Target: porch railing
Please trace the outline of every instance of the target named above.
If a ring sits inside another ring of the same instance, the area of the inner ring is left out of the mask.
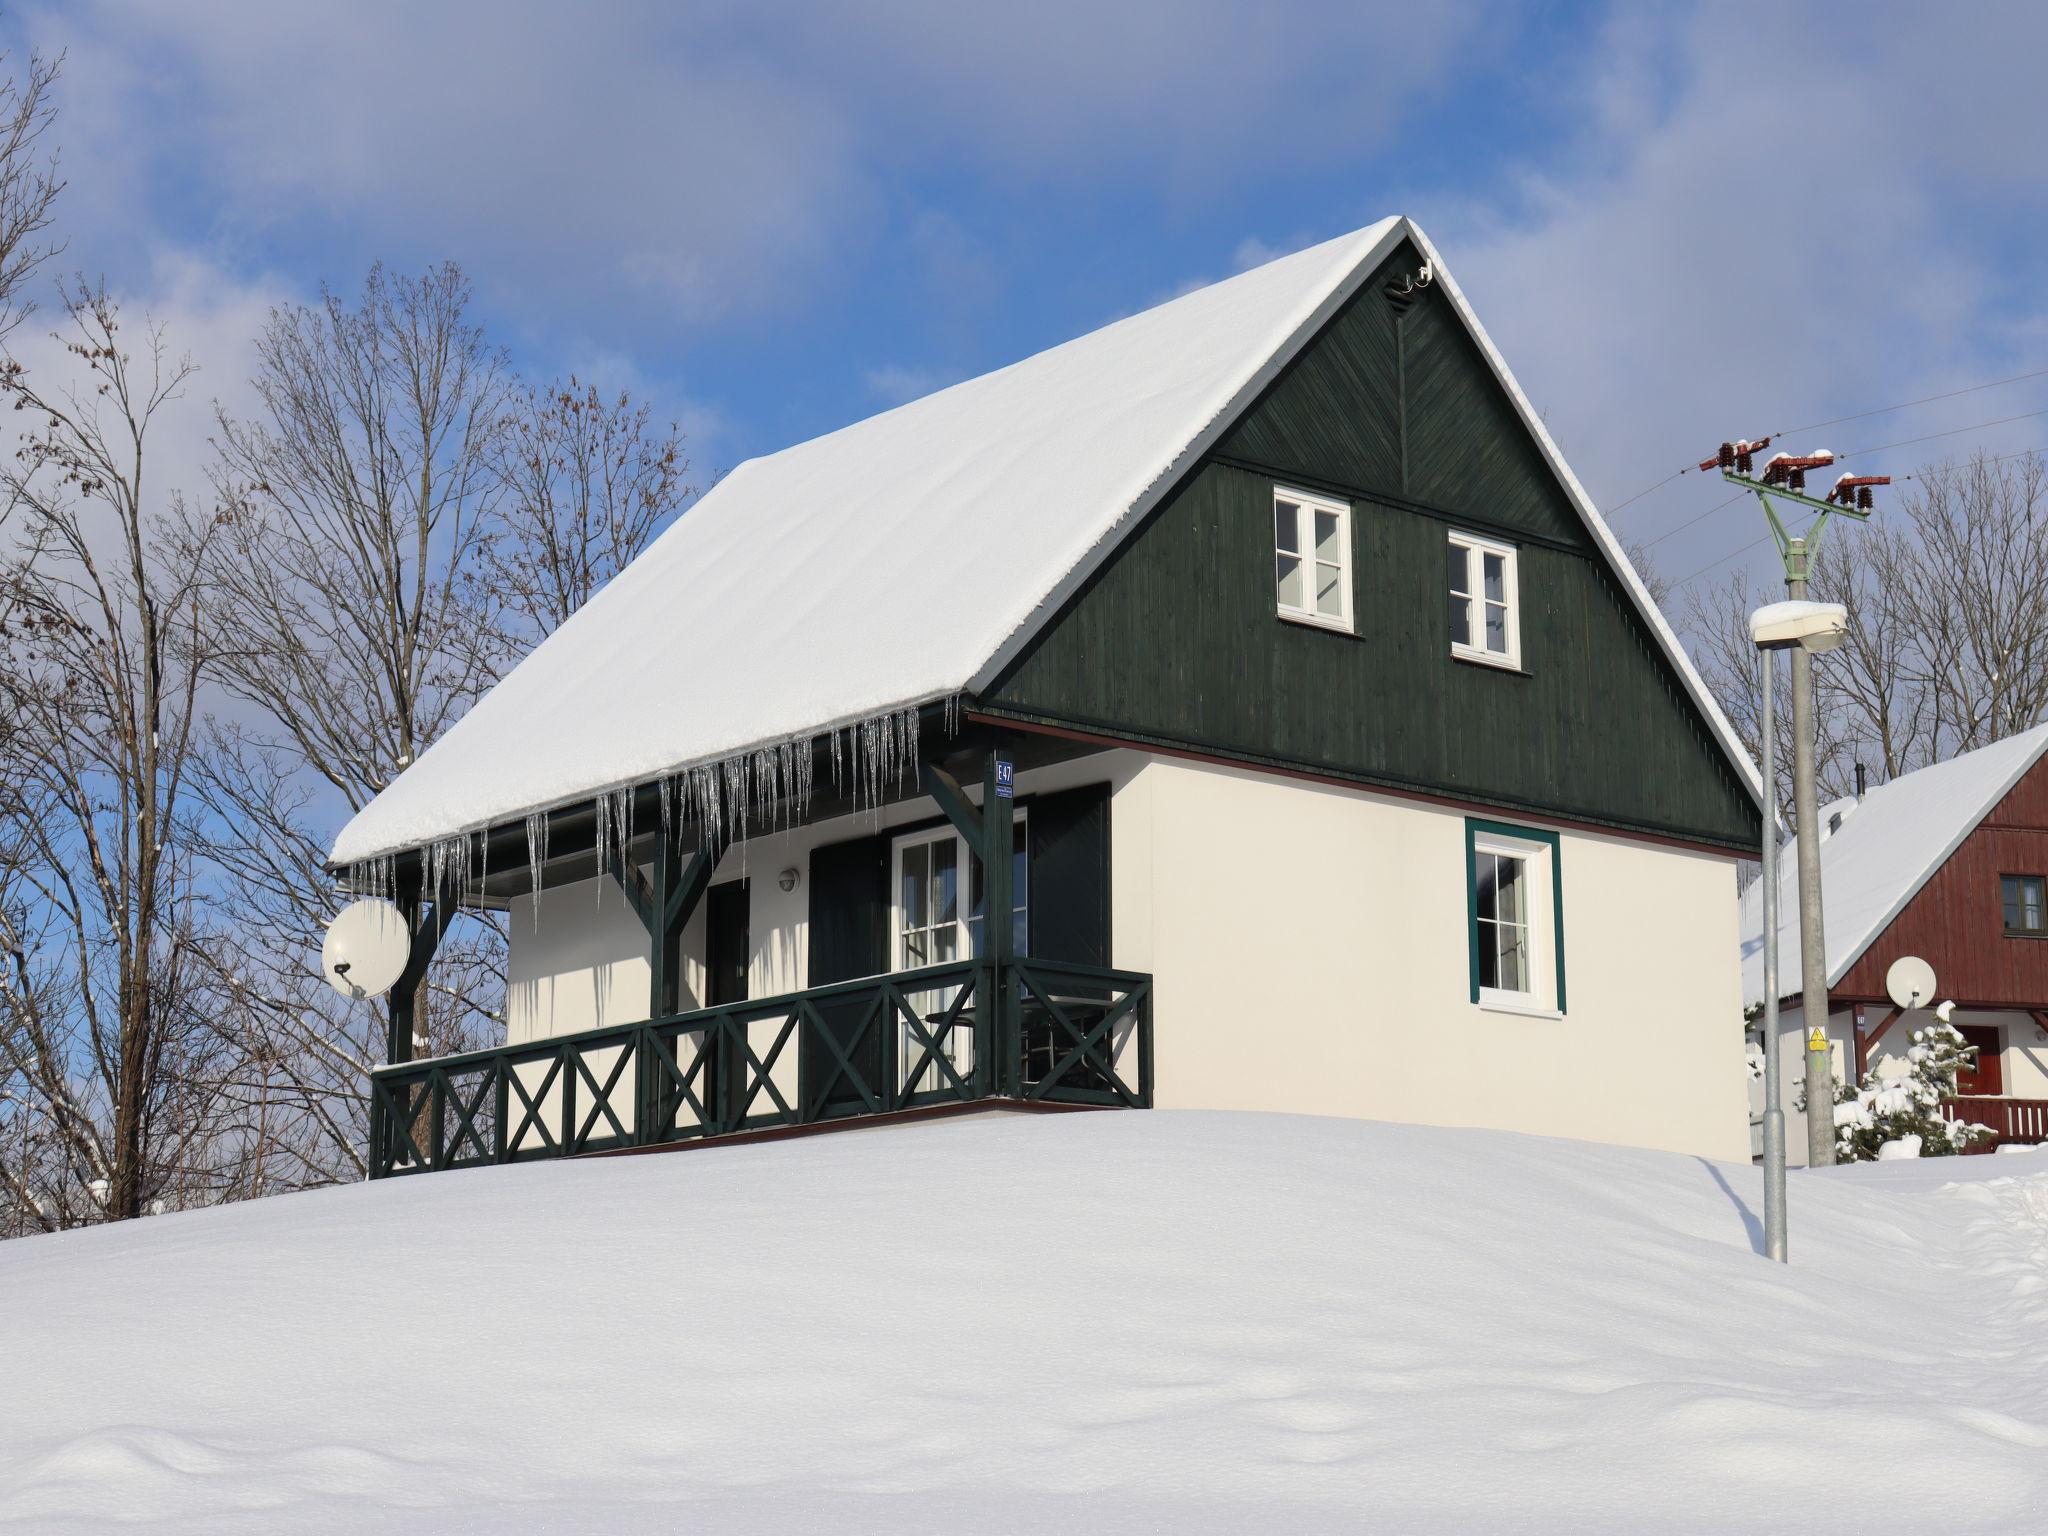
[[[1958,1096],[1942,1100],[1943,1118],[1984,1126],[1995,1132],[1999,1144],[2039,1144],[2048,1141],[2048,1101],[1981,1096]]]
[[[371,1178],[658,1145],[988,1099],[1149,1108],[1154,1091],[1150,975],[1020,957],[999,965],[973,960],[884,975],[625,1025],[378,1068],[371,1077]]]

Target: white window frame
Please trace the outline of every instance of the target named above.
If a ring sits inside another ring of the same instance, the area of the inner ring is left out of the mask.
[[[955,961],[976,958],[973,917],[973,851],[957,829],[948,824],[904,831],[891,840],[889,913],[890,931],[890,973],[909,969],[904,949],[903,856],[908,847],[950,841],[954,845],[958,885],[955,923]],[[964,1078],[973,1068],[972,1038],[966,1031],[956,1029],[947,1039],[947,1054],[956,1071]],[[907,1023],[899,1019],[894,1023],[898,1033],[898,1072],[904,1075],[924,1051]],[[929,1017],[949,1006],[953,998],[946,988],[911,994],[921,1014]],[[913,1091],[922,1092],[939,1088],[945,1082],[935,1062],[927,1068]],[[1028,807],[1017,807],[1013,819],[1020,830],[1028,827]],[[1027,886],[1022,903],[1013,903],[1013,911],[1028,911],[1031,894]]]
[[[1347,633],[1354,633],[1353,564],[1350,503],[1275,484],[1273,498],[1273,571],[1277,615],[1284,620]],[[1319,559],[1313,545],[1314,519],[1317,512],[1334,515],[1337,521],[1336,541],[1339,560],[1333,563]],[[1334,564],[1337,570],[1341,613],[1334,615],[1322,613],[1316,608],[1317,568]],[[1303,605],[1289,605],[1280,596],[1280,560],[1295,559],[1302,568]],[[1292,552],[1282,549],[1277,525],[1282,503],[1291,503],[1297,508],[1295,529],[1297,550]]]
[[[1525,990],[1479,986],[1479,1006],[1485,1010],[1560,1019],[1556,971],[1557,897],[1553,846],[1546,841],[1521,839],[1489,831],[1474,831],[1471,856],[1476,866],[1467,871],[1467,880],[1477,883],[1476,859],[1487,854],[1523,861],[1522,890],[1527,906],[1527,968],[1529,985]],[[1476,924],[1479,920],[1476,910],[1467,919]]]
[[[1467,590],[1463,597],[1467,610],[1467,633],[1473,637],[1472,644],[1451,640],[1452,654],[1462,659],[1515,670],[1521,670],[1518,551],[1515,545],[1454,529],[1447,535],[1450,547],[1464,552]],[[1507,649],[1499,652],[1485,645],[1485,600],[1482,557],[1490,553],[1504,560],[1504,626]],[[1447,601],[1458,595],[1446,586]]]

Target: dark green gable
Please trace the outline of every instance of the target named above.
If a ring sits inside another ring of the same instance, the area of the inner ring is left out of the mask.
[[[1232,756],[1744,849],[1755,847],[1760,824],[1755,805],[1442,290],[1428,290],[1402,308],[1386,295],[1387,281],[1420,265],[1406,245],[1395,253],[981,696],[992,710]],[[1277,481],[1352,502],[1354,636],[1288,623],[1274,614],[1272,492]],[[1453,659],[1448,636],[1444,541],[1452,526],[1507,539],[1519,546],[1522,673]]]

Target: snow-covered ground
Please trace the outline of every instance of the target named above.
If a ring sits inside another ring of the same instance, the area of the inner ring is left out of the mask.
[[[1759,1177],[1750,1168],[1507,1135],[1276,1116],[1150,1113],[977,1120],[674,1155],[430,1176],[0,1245],[0,1530],[349,1531],[1436,1531],[2023,1530],[2048,1520],[2048,1155],[1942,1160],[1793,1175],[1791,1268],[1755,1256]]]

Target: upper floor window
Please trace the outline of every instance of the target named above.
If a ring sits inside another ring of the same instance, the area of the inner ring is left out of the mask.
[[[1463,532],[1451,532],[1448,541],[1448,581],[1451,642],[1454,656],[1512,667],[1520,666],[1517,560],[1515,547]]]
[[[1349,504],[1282,488],[1275,488],[1274,521],[1276,605],[1280,617],[1349,631],[1352,627]]]
[[[2048,936],[2048,883],[2040,876],[2001,876],[2004,930],[2010,935]]]

